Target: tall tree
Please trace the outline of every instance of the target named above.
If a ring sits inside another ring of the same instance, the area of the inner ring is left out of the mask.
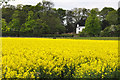
[[[101,20],[105,20],[106,17],[109,12],[115,10],[113,8],[109,7],[104,7],[100,12],[100,16]]]
[[[79,22],[81,26],[84,26],[85,24],[85,22],[90,13],[90,9],[82,8],[81,18],[80,22]]]
[[[120,24],[120,7],[117,11],[118,15],[118,24]]]
[[[102,22],[101,20],[101,25],[103,31],[106,27],[110,26],[110,24],[107,20],[103,20]]]
[[[19,16],[20,18],[19,11],[17,9],[12,16],[12,20],[9,24],[11,31],[18,32],[16,34],[19,38],[20,27],[21,29],[20,21]]]
[[[50,29],[50,33],[53,34],[57,33],[58,32],[59,34],[59,31],[57,27],[59,26],[59,27],[63,26],[64,27],[61,22],[59,17],[55,14],[54,13],[50,14],[52,13],[47,14],[47,12],[42,13],[44,14],[40,14],[42,15],[40,19],[46,22],[46,23]]]
[[[61,8],[59,8],[58,10],[57,8],[57,13],[60,19],[62,24],[64,24],[64,23],[66,12],[67,11]]]
[[[2,8],[2,18],[4,18],[8,24],[11,20],[11,18],[15,10],[15,6],[11,5],[4,5]]]
[[[22,8],[22,10],[26,13],[28,13],[29,10],[30,12],[32,5],[24,5]]]
[[[42,34],[47,34],[51,31],[50,30],[48,26],[45,22],[46,21],[44,21],[40,19],[36,19],[35,21],[34,16],[34,15],[33,11],[29,11],[28,13],[28,17],[25,24],[25,30],[24,28],[25,32],[29,33],[33,33],[35,35],[33,36],[38,36]]]
[[[54,5],[53,3],[49,1],[44,0],[42,1],[43,11],[51,11],[51,10]]]
[[[68,33],[75,32],[75,28],[73,18],[73,12],[71,10],[67,10],[66,13],[66,17],[65,22],[66,20],[66,27],[65,25],[66,29],[67,34]]]
[[[2,18],[2,31],[5,32],[9,31],[10,28],[8,28],[7,23],[4,18],[3,20]]]
[[[107,14],[106,19],[111,25],[116,25],[118,22],[118,15],[116,10],[112,11],[111,11]]]
[[[37,12],[42,12],[43,8],[43,6],[41,2],[40,2],[34,7],[34,11]]]
[[[41,34],[46,34],[50,33],[50,29],[46,23],[40,19],[37,19],[35,22],[35,24],[33,28],[33,34],[36,36],[43,35]]]
[[[33,19],[34,15],[33,11],[29,11],[28,14],[28,16],[24,25],[25,26],[25,30],[24,28],[25,32],[33,32],[33,28],[35,24],[35,20]]]
[[[86,17],[87,13],[86,15],[87,9],[83,8],[75,8],[72,10],[73,14],[73,20],[75,25],[74,25],[76,29],[76,25],[78,24],[82,26],[85,25],[85,21]]]
[[[99,20],[97,16],[97,14],[95,10],[93,9],[92,8],[90,16],[87,18],[85,25],[85,29],[86,33],[90,36],[98,36],[100,34],[101,28]]]

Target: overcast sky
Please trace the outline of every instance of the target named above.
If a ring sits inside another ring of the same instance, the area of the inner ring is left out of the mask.
[[[54,7],[57,8],[61,8],[70,10],[74,8],[85,8],[90,9],[95,8],[99,8],[100,10],[105,7],[113,7],[114,9],[118,9],[118,3],[120,0],[48,0],[46,1],[50,1],[54,3]],[[18,5],[16,4],[30,5],[35,5],[43,0],[14,0],[16,1],[11,1],[7,4]]]

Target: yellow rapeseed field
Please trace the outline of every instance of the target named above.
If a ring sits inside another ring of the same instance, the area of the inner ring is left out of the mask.
[[[64,39],[55,39],[35,38],[2,38],[2,78],[61,78],[105,78],[113,78],[118,77],[119,70],[118,69],[118,41],[116,40],[84,40]]]

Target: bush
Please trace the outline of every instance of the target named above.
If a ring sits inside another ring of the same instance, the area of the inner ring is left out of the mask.
[[[31,32],[32,33],[28,32],[30,33],[26,32],[19,32],[19,37],[73,37],[75,35],[71,34],[34,34]],[[13,31],[5,32],[3,30],[2,35],[2,36],[9,37],[7,36],[14,37],[18,37],[18,32]]]
[[[38,37],[73,37],[73,35],[71,34],[42,34],[42,35]]]
[[[86,33],[84,32],[80,32],[79,35],[81,37],[87,37]]]
[[[85,23],[85,28],[87,35],[91,37],[95,37],[99,36],[101,29],[100,21],[98,17],[97,16],[97,12],[93,9],[92,9],[90,14]]]
[[[100,36],[103,37],[120,37],[120,25],[113,25],[106,27],[102,32],[101,30]]]
[[[87,37],[88,36],[86,32],[85,33],[85,29],[83,29],[82,32],[79,33],[79,36],[82,37]]]

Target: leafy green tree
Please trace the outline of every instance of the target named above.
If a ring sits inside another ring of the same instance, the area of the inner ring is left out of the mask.
[[[65,26],[61,24],[59,19],[57,19],[59,23],[56,25],[56,32],[58,32],[60,34],[64,33],[66,30]]]
[[[103,31],[106,27],[110,26],[110,24],[107,20],[103,20],[102,22],[101,20],[101,25]]]
[[[118,24],[120,24],[120,7],[117,11],[118,15]]]
[[[112,25],[107,27],[102,31],[101,32],[101,36],[104,37],[120,37],[120,25]]]
[[[23,25],[25,22],[27,17],[27,13],[22,10],[23,6],[22,4],[18,4],[16,8],[17,11],[18,9],[19,13],[20,25]]]
[[[87,37],[87,34],[84,28],[82,31],[82,32],[79,33],[79,36],[82,37]]]
[[[34,16],[33,11],[29,11],[28,14],[28,16],[24,25],[25,26],[24,29],[25,32],[33,32],[33,28],[35,24],[35,20],[33,18],[33,14]]]
[[[90,16],[87,18],[85,25],[85,29],[86,33],[90,36],[98,36],[100,34],[101,28],[99,19],[98,19],[96,11],[92,9],[91,12]]]
[[[98,14],[99,13],[99,9],[97,8],[93,8],[97,13]]]
[[[4,18],[8,24],[12,19],[11,18],[14,13],[15,9],[15,6],[11,5],[4,5],[2,8],[2,18]]]
[[[49,26],[44,23],[42,23],[41,26],[42,26],[41,30],[42,34],[49,34],[50,32],[50,28],[48,27]]]
[[[22,8],[22,10],[25,12],[23,13],[27,13],[32,9],[32,5],[24,5]]]
[[[74,8],[72,11],[73,15],[73,19],[74,23],[78,23],[82,18],[81,12],[82,14],[82,8]],[[84,12],[83,11],[83,13],[84,13]]]
[[[24,28],[24,32],[33,32],[33,28],[35,24],[35,20],[29,20],[31,21],[27,21],[24,25],[25,27]]]
[[[40,19],[46,23],[46,26],[47,24],[50,29],[50,34],[54,34],[58,32],[59,34],[58,25],[59,27],[63,26],[61,22],[59,17],[54,13],[50,13],[48,14],[47,12],[43,12],[45,13],[41,14],[41,18]]]
[[[44,0],[42,1],[43,11],[51,11],[53,6],[55,5],[53,3],[49,1]]]
[[[42,12],[43,8],[42,3],[40,2],[34,7],[34,11],[37,12]]]
[[[12,20],[9,24],[11,31],[17,32],[16,33],[16,34],[19,38],[20,27],[21,28],[19,16],[19,11],[17,9],[12,16]]]
[[[81,20],[77,23],[79,23],[79,25],[84,26],[85,24],[85,22],[90,13],[90,9],[82,8],[81,16]]]
[[[45,25],[47,24],[43,21],[39,19],[37,19],[33,28],[33,34],[38,35],[38,36],[44,34],[48,34],[50,31],[50,27],[49,29],[48,25]]]
[[[105,19],[107,15],[110,11],[114,11],[114,9],[110,7],[104,7],[100,12],[99,14],[101,19],[101,20],[105,20]]]
[[[47,26],[46,24],[43,20],[39,19],[34,20],[36,19],[34,19],[34,15],[33,11],[29,11],[28,14],[27,20],[25,24],[24,23],[25,27],[25,30],[24,28],[25,32],[31,33],[30,32],[34,34],[34,36],[38,36],[42,34],[48,34],[50,31],[49,26],[48,28],[48,24]]]
[[[10,27],[10,32],[11,30],[14,34],[14,31],[18,37],[20,35],[23,33],[24,35],[24,33],[36,36],[36,35],[38,36],[44,34],[54,34],[58,33],[61,34],[65,32],[70,33],[75,33],[76,27],[77,23],[78,24],[81,26],[86,26],[86,28],[81,34],[81,36],[86,36],[87,34],[90,36],[98,36],[100,32],[100,25],[99,25],[100,23],[103,31],[105,30],[103,29],[108,30],[106,27],[113,25],[120,24],[119,13],[120,13],[120,9],[119,8],[116,12],[113,8],[106,7],[104,8],[99,12],[100,11],[96,8],[94,8],[90,13],[90,9],[82,8],[75,8],[71,10],[65,10],[61,8],[57,9],[52,7],[55,5],[52,2],[44,0],[43,1],[38,3],[36,6],[28,5],[22,5],[20,4],[16,6],[16,7],[12,5],[8,5],[7,2],[5,2],[7,0],[3,0],[7,5],[3,5],[2,10],[2,15],[3,21],[2,19],[3,27],[2,31],[8,31],[9,29],[8,27]],[[5,25],[8,24],[9,22],[9,25]],[[115,32],[114,32],[115,34],[117,33]],[[88,17],[89,15],[89,19]],[[100,17],[100,21],[99,19]],[[85,23],[86,21],[86,25]],[[119,27],[115,27],[117,28]],[[118,29],[117,31],[119,31]]]
[[[74,23],[73,18],[73,12],[71,10],[67,10],[66,13],[66,17],[65,22],[66,20],[66,27],[65,25],[66,29],[67,34],[68,33],[75,32],[75,27],[73,21]]]
[[[113,10],[115,11],[111,11],[107,14],[106,19],[111,25],[114,25],[118,23],[118,16],[117,11]]]
[[[6,32],[10,30],[10,29],[7,25],[7,21],[6,23],[5,19],[2,19],[2,31]]]
[[[59,8],[58,10],[57,8],[57,13],[60,19],[62,24],[64,24],[64,22],[66,14],[66,10],[65,10],[61,8]]]

